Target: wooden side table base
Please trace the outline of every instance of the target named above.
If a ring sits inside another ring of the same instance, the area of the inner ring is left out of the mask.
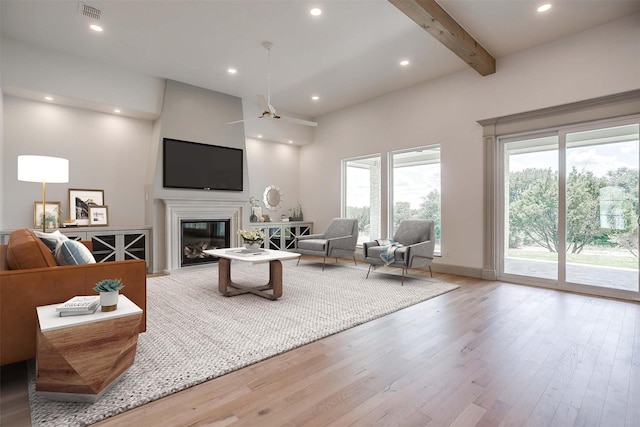
[[[82,402],[95,402],[119,379],[134,362],[138,338],[138,331],[142,316],[141,312],[135,314],[66,328],[42,331],[39,323],[37,331],[36,391],[48,398],[55,400]]]
[[[283,268],[280,260],[273,260],[269,261],[269,281],[266,285],[258,287],[249,287],[233,283],[231,279],[231,259],[219,258],[219,292],[226,296],[233,296],[251,293],[270,300],[275,300],[282,296],[282,277]]]

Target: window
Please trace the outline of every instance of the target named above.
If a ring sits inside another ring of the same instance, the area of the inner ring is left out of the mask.
[[[342,216],[346,218],[353,218],[358,219],[359,234],[358,244],[380,238],[381,226],[381,156],[379,154],[370,156],[342,160],[342,173],[343,193]]]
[[[409,219],[434,219],[436,236],[435,253],[441,253],[441,188],[440,145],[435,145],[393,152],[389,153],[390,186],[390,198],[392,209],[390,215],[390,235],[394,234],[402,220]]]

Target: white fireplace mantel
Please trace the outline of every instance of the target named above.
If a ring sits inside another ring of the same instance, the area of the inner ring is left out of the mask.
[[[240,241],[237,232],[240,228],[243,220],[246,203],[238,200],[206,200],[162,199],[165,206],[165,234],[166,238],[167,270],[181,269],[182,250],[181,237],[181,221],[186,220],[230,220],[231,247],[240,246]]]

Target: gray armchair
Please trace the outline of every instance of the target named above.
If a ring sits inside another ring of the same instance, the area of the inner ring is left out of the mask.
[[[357,219],[334,218],[324,232],[325,233],[302,236],[297,237],[296,247],[293,251],[303,254],[323,257],[323,264],[322,268],[324,272],[325,261],[326,257],[335,257],[337,262],[337,257],[352,257],[355,263],[355,253],[358,235],[358,224]]]
[[[390,246],[381,246],[377,241],[367,242],[363,244],[364,256],[364,261],[370,264],[367,274],[367,279],[372,268],[383,265],[394,267],[402,268],[402,285],[406,271],[411,268],[428,267],[432,278],[431,262],[432,264],[435,242],[435,228],[433,220],[404,220],[400,224],[392,240],[401,245],[393,248],[393,251],[388,254],[393,257],[388,260],[388,265],[382,257],[387,254],[387,248]]]

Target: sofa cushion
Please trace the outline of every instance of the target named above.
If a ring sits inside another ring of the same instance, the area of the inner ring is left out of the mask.
[[[25,269],[49,267],[56,266],[56,261],[49,249],[31,230],[25,229],[20,229],[12,232],[9,237],[7,252],[7,263],[10,269],[14,270]]]
[[[56,249],[55,253],[56,259],[59,265],[70,265],[91,264],[96,262],[92,254],[86,246],[80,242],[68,239],[61,242],[60,244]]]
[[[68,240],[68,237],[64,235],[58,230],[50,233],[38,231],[34,231],[34,234],[50,249],[51,253],[54,253],[58,245],[63,241]]]

